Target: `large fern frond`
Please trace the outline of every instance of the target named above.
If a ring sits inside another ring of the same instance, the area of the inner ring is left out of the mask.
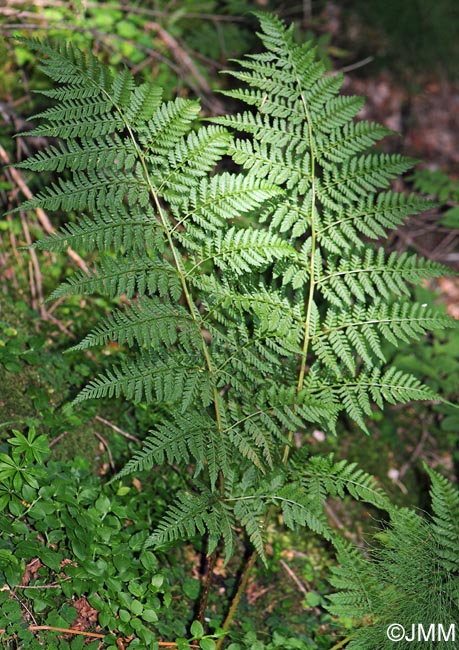
[[[289,527],[306,526],[328,536],[321,508],[326,494],[344,494],[382,504],[384,500],[370,478],[352,466],[324,462],[293,478],[288,460],[294,445],[312,425],[336,431],[339,414],[344,412],[364,430],[374,406],[436,397],[415,378],[386,363],[385,346],[420,338],[425,331],[451,324],[431,309],[410,303],[407,285],[447,272],[444,267],[406,254],[386,254],[368,244],[431,204],[415,196],[392,191],[390,182],[414,163],[403,156],[374,153],[368,149],[389,132],[375,123],[354,121],[364,100],[340,95],[341,75],[328,75],[310,43],[297,44],[291,28],[272,15],[259,15],[265,52],[248,57],[230,74],[247,87],[226,92],[246,105],[238,115],[218,117],[206,126],[199,122],[200,102],[180,97],[164,103],[161,89],[153,84],[136,84],[127,69],[114,74],[96,58],[68,45],[31,42],[30,46],[41,58],[43,71],[59,86],[43,93],[55,103],[38,116],[42,123],[32,132],[61,140],[22,164],[24,169],[57,173],[54,181],[21,207],[71,212],[71,221],[35,247],[56,251],[72,248],[100,253],[89,273],[76,272],[50,296],[54,299],[75,294],[104,294],[119,303],[74,349],[82,349],[115,341],[122,347],[119,360],[81,390],[75,401],[107,397],[166,403],[165,415],[120,476],[167,462],[187,467],[187,477],[197,489],[178,496],[149,542],[156,545],[207,533],[211,550],[224,540],[228,559],[233,549],[233,526],[242,526],[250,543],[263,555],[266,514],[277,507]],[[230,161],[232,171],[219,170]]]
[[[145,251],[154,247],[154,243],[158,236],[156,219],[150,207],[132,209],[128,211],[124,205],[117,206],[116,212],[110,209],[101,208],[98,212],[90,217],[82,213],[77,223],[67,223],[57,232],[35,243],[33,247],[45,250],[62,251],[70,247],[77,249],[88,251],[96,250],[101,252],[118,251],[124,250],[139,254],[145,253]]]
[[[406,301],[397,302],[390,306],[376,298],[371,306],[356,305],[349,311],[344,308],[340,311],[333,307],[328,310],[323,322],[323,329],[312,338],[312,346],[319,359],[339,376],[344,365],[353,376],[356,371],[356,363],[359,358],[368,369],[378,366],[386,361],[382,346],[384,340],[396,346],[419,338],[427,331],[451,326],[452,319],[440,316],[425,304],[419,304]]]
[[[77,272],[51,294],[49,300],[57,299],[63,296],[83,294],[89,295],[96,293],[113,297],[123,295],[131,298],[135,295],[153,295],[158,294],[163,297],[170,295],[176,301],[181,295],[182,288],[177,270],[166,260],[161,259],[152,261],[146,254],[131,257],[103,257],[88,274],[82,271]]]

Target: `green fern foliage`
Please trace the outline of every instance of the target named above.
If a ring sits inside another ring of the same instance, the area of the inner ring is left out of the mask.
[[[396,623],[403,626],[405,633],[397,646],[406,650],[412,646],[413,625],[416,632],[418,624],[422,624],[427,635],[431,625],[435,626],[435,647],[448,648],[454,639],[448,641],[438,638],[437,626],[442,625],[446,635],[451,625],[456,624],[459,613],[458,598],[459,580],[457,574],[459,533],[457,522],[459,499],[458,489],[443,477],[431,470],[427,470],[431,478],[432,518],[427,518],[406,509],[398,509],[393,506],[386,507],[390,516],[390,523],[375,535],[372,546],[363,551],[349,543],[334,538],[339,565],[333,568],[331,581],[336,591],[330,598],[329,610],[337,616],[351,618],[354,622],[354,629],[346,646],[351,650],[362,650],[372,647],[390,650],[395,642],[387,637],[387,629],[391,624]]]
[[[136,83],[126,69],[114,75],[94,57],[69,45],[29,42],[57,87],[44,93],[54,104],[38,116],[42,122],[32,133],[59,141],[21,164],[27,170],[55,172],[56,180],[21,207],[72,213],[73,219],[58,232],[35,244],[38,249],[60,251],[70,247],[99,256],[89,272],[78,271],[52,293],[51,300],[73,294],[102,294],[123,301],[74,348],[82,350],[116,341],[123,349],[122,359],[88,383],[74,402],[109,397],[165,404],[164,417],[120,475],[142,471],[166,463],[193,468],[193,479],[186,473],[189,490],[178,496],[149,542],[159,545],[205,533],[214,549],[222,538],[229,558],[234,549],[233,526],[240,526],[262,556],[267,515],[277,508],[288,527],[305,526],[329,536],[322,509],[326,495],[347,492],[358,498],[380,498],[369,480],[354,468],[308,463],[308,473],[294,474],[293,434],[303,435],[312,425],[333,432],[342,412],[366,432],[366,418],[376,407],[418,399],[434,399],[432,392],[415,378],[386,363],[386,347],[422,337],[426,331],[451,324],[429,307],[411,303],[408,285],[449,270],[412,255],[387,254],[367,243],[398,227],[406,217],[429,207],[424,199],[391,191],[390,182],[413,165],[411,159],[368,151],[389,132],[375,123],[353,121],[363,104],[362,98],[339,96],[342,77],[327,75],[309,43],[297,44],[291,29],[274,16],[259,15],[264,53],[247,57],[232,75],[246,86],[226,93],[247,106],[238,114],[199,121],[200,103],[182,97],[164,103],[160,87]]]

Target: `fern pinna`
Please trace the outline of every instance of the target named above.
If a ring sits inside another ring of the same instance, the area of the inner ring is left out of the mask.
[[[165,463],[194,467],[194,478],[176,500],[148,541],[153,546],[206,533],[211,553],[223,539],[228,559],[234,551],[234,528],[241,525],[259,554],[264,556],[264,529],[268,513],[280,508],[287,526],[306,525],[329,536],[321,505],[329,492],[348,490],[369,501],[381,499],[370,478],[355,469],[323,459],[321,465],[293,447],[294,434],[318,426],[332,432],[343,411],[364,431],[373,406],[433,398],[431,391],[414,377],[386,364],[386,343],[398,344],[420,336],[428,329],[449,324],[425,305],[412,304],[407,284],[449,272],[440,265],[406,254],[389,254],[367,243],[401,224],[405,218],[429,206],[422,198],[390,191],[390,181],[411,167],[412,161],[401,156],[367,152],[368,148],[390,132],[376,123],[353,121],[363,104],[362,98],[339,96],[342,76],[326,73],[311,44],[296,44],[290,29],[274,16],[260,15],[264,53],[247,57],[233,74],[246,88],[225,93],[249,107],[236,115],[215,118],[205,126],[199,120],[199,103],[183,98],[162,102],[160,89],[148,84],[136,85],[126,69],[113,76],[94,56],[84,54],[69,45],[30,44],[41,55],[43,71],[60,86],[44,93],[57,103],[40,115],[44,123],[31,134],[52,136],[60,141],[22,164],[28,170],[57,172],[61,178],[21,207],[73,212],[77,219],[35,246],[44,250],[78,249],[101,254],[90,274],[77,273],[55,291],[52,297],[96,293],[128,299],[125,309],[116,309],[76,346],[79,350],[113,341],[132,349],[132,356],[92,380],[74,401],[106,397],[166,402],[164,419],[150,433],[143,446],[122,471],[120,476]],[[221,159],[230,156],[238,172],[222,171]]]

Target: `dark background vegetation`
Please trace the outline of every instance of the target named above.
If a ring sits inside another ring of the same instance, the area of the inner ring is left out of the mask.
[[[58,37],[98,53],[109,65],[129,67],[141,79],[154,80],[165,88],[166,96],[199,96],[206,116],[232,109],[227,100],[214,93],[232,82],[218,73],[233,59],[258,48],[253,10],[271,10],[299,26],[299,39],[313,38],[329,69],[346,71],[345,92],[368,97],[361,117],[377,120],[400,134],[387,139],[383,146],[423,160],[415,173],[403,181],[404,187],[425,193],[438,201],[438,208],[412,220],[384,245],[390,250],[411,250],[459,269],[459,4],[454,0],[366,0],[284,2],[232,0],[218,2],[202,0],[103,3],[83,0],[4,0],[0,8],[0,156],[2,164],[14,163],[44,147],[40,138],[26,136],[33,123],[25,120],[46,107],[46,97],[32,92],[48,86],[26,44],[15,37]],[[125,571],[134,586],[126,597],[126,610],[136,599],[148,612],[140,567],[124,566],[119,558],[136,550],[131,538],[154,525],[178,480],[175,475],[135,477],[126,493],[101,489],[136,449],[161,409],[113,401],[64,412],[62,408],[111,355],[125,352],[110,344],[98,352],[62,354],[69,344],[83,336],[108,305],[103,298],[92,298],[90,306],[77,298],[45,304],[44,299],[83,260],[71,255],[36,254],[22,248],[63,223],[63,215],[52,220],[39,211],[0,215],[0,452],[8,452],[12,429],[26,434],[31,428],[50,439],[49,482],[58,486],[71,472],[74,524],[90,535],[92,523],[82,515],[89,501],[80,498],[83,487],[109,499],[122,498],[125,518],[132,520],[132,530],[112,527],[113,575]],[[329,439],[320,431],[310,432],[312,450],[330,450],[359,464],[378,479],[396,502],[426,508],[426,484],[419,466],[423,460],[456,482],[459,471],[459,417],[450,406],[416,405],[390,409],[374,418],[368,440],[344,421],[337,439]],[[336,624],[322,607],[331,552],[312,538],[273,537],[270,567],[255,574],[241,607],[238,632],[249,648],[296,647],[287,637],[296,637],[316,648],[332,648]],[[50,625],[95,630],[98,604],[85,599],[83,586],[77,598],[64,590],[23,591],[0,601],[0,627],[41,617]],[[199,591],[201,575],[199,548],[191,546],[169,553],[158,568],[157,597],[174,604],[173,614],[166,612],[156,628],[163,639],[183,635],[194,616],[193,605]],[[457,330],[431,336],[431,345],[417,344],[395,351],[399,367],[415,373],[454,403],[458,395],[459,337]],[[7,212],[52,178],[36,178],[5,166],[0,177],[0,197]],[[338,503],[330,505],[330,517],[352,540],[360,540],[374,524],[373,513]],[[35,566],[26,551],[18,554],[18,585],[54,583],[62,565],[37,554]],[[453,275],[419,290],[420,302],[435,300],[454,316],[459,318],[459,283]],[[216,624],[234,584],[234,572],[217,565],[218,596],[210,604]],[[40,638],[48,648],[84,647],[82,643],[44,632]],[[42,513],[47,526],[57,529],[67,523],[46,507]],[[116,578],[105,588],[110,599],[118,592]],[[11,512],[19,517],[22,505],[16,505]],[[153,613],[142,620],[156,625]],[[7,543],[0,541],[0,556]]]

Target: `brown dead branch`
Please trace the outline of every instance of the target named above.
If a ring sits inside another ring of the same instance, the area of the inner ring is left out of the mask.
[[[200,89],[206,96],[211,94],[211,89],[207,81],[203,76],[191,57],[181,44],[167,31],[157,22],[150,21],[145,24],[145,28],[150,30],[157,34],[158,38],[162,41],[164,45],[171,53],[179,65],[182,69],[189,72],[195,79]],[[220,102],[213,100],[212,108],[213,112],[223,112],[223,108]]]
[[[70,433],[67,431],[63,431],[63,432],[50,441],[49,446],[51,448],[66,436]]]
[[[398,479],[401,480],[403,479],[407,472],[411,467],[417,460],[422,453],[426,442],[428,439],[429,433],[429,429],[427,423],[424,423],[422,433],[418,442],[410,458],[403,464],[398,473]]]

